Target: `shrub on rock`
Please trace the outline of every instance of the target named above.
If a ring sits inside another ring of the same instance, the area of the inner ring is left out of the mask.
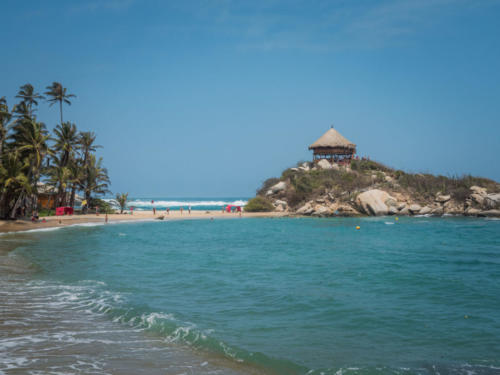
[[[273,211],[275,207],[273,205],[269,200],[261,196],[255,196],[257,197],[250,199],[244,209],[247,212],[268,212]]]

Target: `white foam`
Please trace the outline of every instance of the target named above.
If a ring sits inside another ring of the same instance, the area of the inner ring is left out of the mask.
[[[128,207],[133,206],[152,208],[153,206],[162,208],[171,207],[177,207],[181,206],[185,207],[192,206],[190,207],[209,206],[221,206],[230,205],[243,206],[247,204],[247,201],[242,200],[228,201],[214,201],[216,200],[210,201],[199,200],[195,201],[174,201],[176,200],[169,201],[163,200],[151,202],[152,201],[140,200],[134,200],[127,203]]]
[[[5,232],[0,233],[0,236],[4,235],[21,233],[38,232],[45,232],[57,230],[58,230],[64,227],[49,227],[47,228],[40,228],[25,230],[21,231],[17,231]]]

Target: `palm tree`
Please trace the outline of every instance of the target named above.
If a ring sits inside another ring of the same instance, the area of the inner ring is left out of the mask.
[[[47,174],[48,178],[48,184],[52,186],[57,189],[56,201],[56,206],[65,206],[66,200],[66,192],[70,179],[70,169],[66,166],[62,165],[60,158],[56,155],[52,155],[52,163],[48,170]]]
[[[32,119],[23,121],[21,125],[16,128],[16,132],[11,136],[15,141],[16,150],[22,158],[23,157],[27,166],[26,177],[31,187],[29,191],[25,190],[21,191],[12,210],[12,215],[15,215],[17,209],[26,198],[28,198],[28,205],[35,209],[38,198],[37,186],[40,178],[43,162],[45,158],[50,152],[48,144],[50,137],[46,129],[45,124],[36,121],[36,117]]]
[[[31,185],[25,173],[26,165],[21,159],[18,152],[12,151],[2,155],[2,165],[0,168],[0,179],[2,182],[2,193],[0,199],[0,208],[2,217],[15,217],[17,209],[15,206],[11,208],[12,202],[17,202],[16,198],[24,192],[31,193]]]
[[[107,169],[102,166],[102,158],[96,159],[96,156],[93,154],[89,154],[89,156],[85,172],[85,177],[81,186],[81,187],[84,192],[86,201],[90,203],[92,193],[101,194],[107,193],[110,181],[108,174]]]
[[[116,196],[116,200],[118,203],[120,207],[120,214],[123,214],[123,212],[126,207],[128,197],[128,193],[117,193]]]
[[[61,125],[63,122],[63,102],[69,105],[71,105],[69,98],[76,97],[75,95],[66,93],[67,89],[62,86],[60,82],[53,82],[51,86],[47,86],[45,94],[49,97],[48,101],[51,107],[55,103],[59,102],[60,110],[60,115]]]
[[[17,120],[27,119],[31,118],[31,114],[27,104],[23,101],[21,101],[21,102],[15,105],[14,106],[12,111]]]
[[[85,177],[84,170],[81,164],[81,160],[72,159],[68,165],[69,173],[69,181],[71,185],[71,192],[70,197],[69,206],[73,208],[74,206],[77,188],[80,186]]]
[[[90,153],[94,152],[99,148],[102,146],[96,145],[94,143],[96,139],[96,136],[94,132],[82,132],[80,133],[79,142],[79,147],[82,152],[83,158],[83,165],[86,166],[89,158]]]
[[[3,153],[6,136],[7,134],[8,124],[11,118],[11,115],[8,109],[7,103],[5,97],[1,97],[0,100],[0,158]],[[1,157],[0,159],[0,166],[1,164]]]
[[[77,130],[76,125],[66,122],[61,125],[57,125],[54,131],[56,137],[55,139],[54,150],[61,153],[61,159],[60,161],[62,166],[67,166],[70,161],[73,157],[78,145],[79,139]]]
[[[23,103],[24,102],[27,106],[29,115],[31,116],[32,114],[32,108],[33,104],[38,105],[37,99],[44,99],[44,97],[38,93],[34,93],[34,88],[29,82],[21,87],[16,98],[21,98]]]

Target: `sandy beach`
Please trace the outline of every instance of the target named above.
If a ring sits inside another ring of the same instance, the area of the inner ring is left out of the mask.
[[[86,214],[84,215],[70,215],[58,216],[40,217],[39,221],[34,223],[30,220],[0,220],[0,233],[16,232],[37,229],[88,223],[104,223],[106,214]],[[196,219],[237,219],[241,217],[236,213],[228,213],[217,210],[206,211],[196,210],[192,210],[190,214],[185,209],[181,215],[180,210],[172,210],[167,214],[163,211],[157,211],[155,214],[151,211],[135,211],[132,215],[127,212],[126,214],[108,214],[108,223],[123,221],[160,220],[163,216],[163,220]],[[275,212],[265,212],[247,213],[243,212],[240,216],[245,218],[254,217],[282,217],[286,215],[285,213]]]

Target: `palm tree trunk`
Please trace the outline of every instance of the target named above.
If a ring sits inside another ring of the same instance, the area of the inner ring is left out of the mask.
[[[86,212],[87,214],[89,207],[90,209],[90,204],[91,194],[89,189],[86,189],[85,192],[85,199],[87,202],[86,208],[87,206]]]
[[[60,100],[60,113],[61,125],[62,127],[63,121],[63,113],[62,104],[62,100]]]
[[[7,200],[8,195],[7,191],[4,191],[1,196],[0,199],[0,211],[1,209],[0,216],[2,218],[6,218],[7,216],[7,212],[8,210],[6,206],[7,206],[8,198]]]
[[[72,185],[70,200],[69,205],[72,208],[74,208],[75,197],[76,193],[76,185],[74,182]]]
[[[13,207],[11,210],[10,215],[9,215],[11,219],[15,219],[16,217],[16,212],[18,208],[19,208],[21,203],[24,198],[24,189],[23,189],[20,194]]]

